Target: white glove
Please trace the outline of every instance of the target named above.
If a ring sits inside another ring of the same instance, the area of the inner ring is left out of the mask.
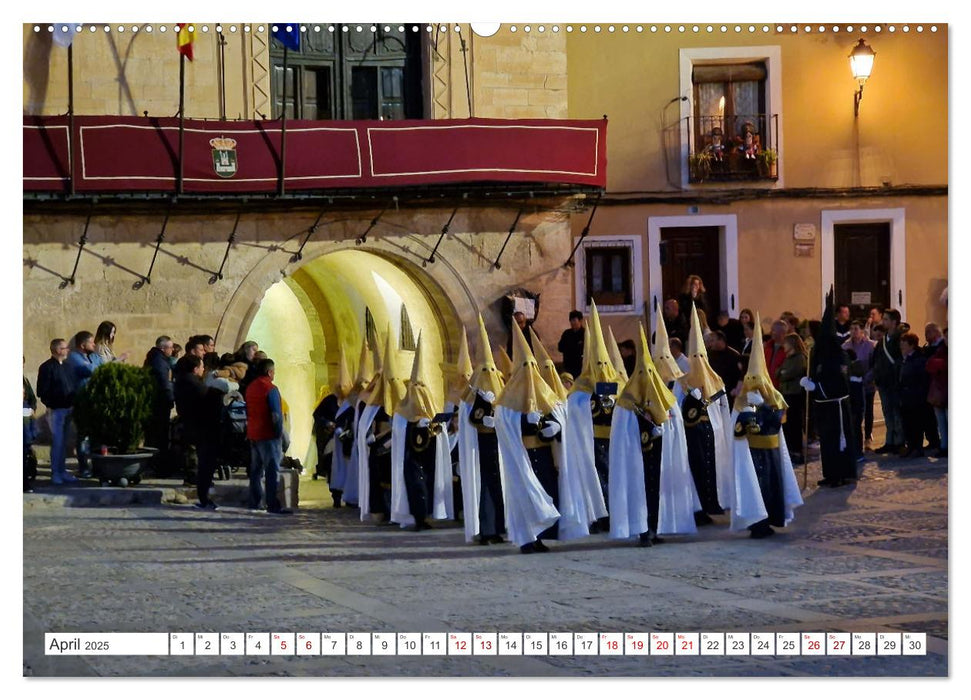
[[[23,417],[29,417],[33,416],[34,411],[32,408],[28,407],[23,407]]]
[[[755,406],[760,406],[765,403],[763,398],[759,392],[747,392],[747,400],[750,405]]]
[[[651,433],[653,437],[658,437],[662,436],[663,432],[662,426],[657,426],[656,424],[654,428],[652,428]]]
[[[538,424],[542,416],[539,412],[532,411],[528,413],[526,417],[528,423],[533,425]]]
[[[560,432],[560,425],[555,422],[551,422],[538,432],[543,437],[548,439],[553,438],[556,434]]]
[[[491,415],[487,415],[482,418],[482,423],[484,427],[491,428],[495,428],[495,417]]]
[[[697,400],[701,400],[702,396],[700,389],[696,388],[690,391],[690,395]]]
[[[375,434],[369,434],[366,440],[366,445],[371,445],[375,443],[376,439],[374,435]]]
[[[417,421],[417,426],[420,428],[427,428],[430,424],[430,419],[426,418],[422,418]]]
[[[808,377],[802,377],[799,381],[799,385],[806,390],[810,392],[816,390],[816,384]]]
[[[334,432],[334,436],[338,438],[345,432],[342,428],[338,427],[339,428],[336,428]]]
[[[490,391],[485,392],[481,390],[478,391],[479,396],[489,404],[494,404],[496,397],[494,393]]]

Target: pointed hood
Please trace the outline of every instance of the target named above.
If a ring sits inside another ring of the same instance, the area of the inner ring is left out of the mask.
[[[563,384],[559,374],[556,369],[555,364],[541,341],[531,326],[529,330],[531,335],[533,351],[537,361],[540,373],[544,380],[561,400],[566,400],[568,393]]]
[[[337,376],[336,381],[333,385],[332,391],[337,397],[339,401],[345,400],[350,394],[354,385],[354,381],[351,376],[347,360],[345,349],[342,343],[340,347]]]
[[[591,314],[590,318],[588,342],[585,343],[584,352],[585,365],[580,377],[576,378],[570,393],[579,391],[591,394],[595,393],[596,385],[602,382],[618,382],[620,378],[612,362],[607,349],[596,304],[591,301]]]
[[[656,311],[657,327],[655,331],[654,342],[652,350],[653,361],[665,384],[674,381],[685,375],[671,353],[669,339],[660,304],[656,302]]]
[[[422,337],[420,333],[412,367],[411,375],[404,398],[398,406],[396,412],[410,422],[416,421],[422,418],[432,419],[437,413],[437,404],[426,380],[423,366]]]
[[[514,324],[513,329],[513,358],[514,370],[502,391],[498,396],[496,404],[524,414],[535,411],[544,414],[549,413],[560,400],[540,374],[537,362],[530,349],[520,328]]]
[[[389,416],[393,415],[398,405],[404,397],[406,392],[405,383],[398,367],[397,350],[395,346],[395,337],[389,324],[379,371],[375,377],[373,390],[367,401],[367,405],[381,405]]]
[[[747,393],[756,392],[760,393],[766,404],[774,408],[786,408],[787,405],[781,393],[774,387],[766,366],[765,355],[760,346],[756,346],[750,354],[747,368],[743,378],[742,388],[735,401],[734,407],[740,410],[748,406]],[[755,329],[761,328],[759,311],[755,314]]]
[[[618,382],[621,386],[629,380],[624,363],[623,358],[611,327],[608,325],[606,342],[609,356],[618,375]]]
[[[514,370],[514,363],[503,348],[499,347],[496,352],[497,358],[496,362],[499,370],[503,376],[504,380],[508,380]]]
[[[374,359],[366,338],[362,339],[362,344],[358,366],[357,373],[353,382],[351,393],[360,393],[369,385],[375,374],[374,363]]]
[[[725,388],[723,381],[711,367],[708,361],[707,352],[696,308],[692,302],[692,312],[691,325],[688,344],[689,372],[681,378],[681,383],[689,389],[700,388],[703,399],[708,400],[719,391]]]
[[[822,368],[824,372],[836,373],[840,372],[839,366],[843,356],[842,343],[837,333],[835,317],[835,294],[832,286],[826,296],[826,301],[824,311],[819,328],[814,338],[813,353],[813,363]]]
[[[446,402],[457,404],[461,401],[462,395],[467,388],[474,371],[471,360],[466,332],[463,326],[460,335],[458,358],[456,364],[452,365],[443,363],[442,368],[445,379],[446,393]]]
[[[656,424],[660,424],[668,419],[668,410],[677,405],[674,395],[667,387],[663,379],[651,359],[647,337],[642,324],[640,324],[640,341],[637,353],[637,362],[633,375],[627,383],[618,398],[618,405],[628,410],[648,413]]]
[[[462,400],[469,404],[474,403],[477,391],[490,392],[498,396],[503,387],[503,381],[493,357],[488,334],[481,313],[478,318],[479,326],[479,336],[477,352],[477,359],[478,363],[469,381],[469,385],[462,395]]]

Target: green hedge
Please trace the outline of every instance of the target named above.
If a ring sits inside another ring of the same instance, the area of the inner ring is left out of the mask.
[[[73,413],[80,435],[89,437],[92,452],[96,454],[102,445],[107,446],[115,455],[136,452],[143,440],[146,427],[151,417],[153,401],[156,387],[148,369],[117,362],[113,362],[101,366],[95,371],[85,387],[75,398]]]

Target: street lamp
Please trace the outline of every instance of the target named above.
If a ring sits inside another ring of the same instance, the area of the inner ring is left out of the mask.
[[[854,117],[858,116],[859,110],[859,105],[862,100],[863,90],[864,85],[871,73],[875,56],[875,52],[865,43],[864,39],[861,38],[849,56],[851,68],[853,76],[858,82],[859,88],[854,94]]]

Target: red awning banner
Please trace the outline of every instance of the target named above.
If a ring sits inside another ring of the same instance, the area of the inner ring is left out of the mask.
[[[387,187],[454,183],[507,182],[606,186],[606,120],[520,120],[472,119],[464,120],[352,121],[287,120],[286,191]],[[68,192],[70,185],[70,143],[74,141],[73,186],[78,193],[147,192],[175,192],[179,167],[179,123],[177,118],[75,117],[71,135],[67,117],[23,117],[24,156],[23,188],[31,192]],[[279,182],[281,127],[280,121],[232,121],[184,120],[183,190],[187,193],[275,192]]]

